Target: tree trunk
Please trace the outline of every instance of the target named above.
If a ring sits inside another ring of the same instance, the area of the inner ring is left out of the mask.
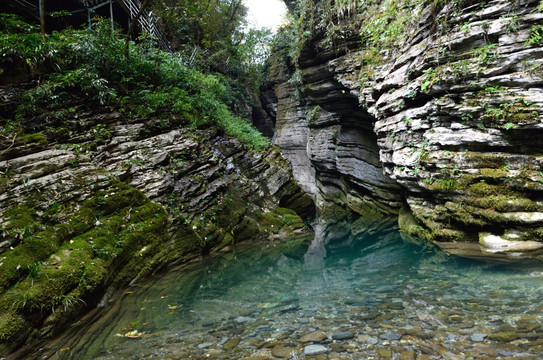
[[[125,58],[127,58],[128,60],[129,54],[129,45],[130,39],[137,25],[139,19],[142,15],[148,5],[150,4],[151,0],[144,0],[140,8],[135,16],[131,21],[129,27],[126,37],[125,46]]]
[[[45,0],[39,0],[40,2],[40,7],[39,5],[40,13],[40,20],[41,34],[44,41],[45,39]]]

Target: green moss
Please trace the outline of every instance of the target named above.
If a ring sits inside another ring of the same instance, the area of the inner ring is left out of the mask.
[[[422,226],[421,225],[410,210],[403,208],[399,211],[398,223],[400,230],[408,234],[408,235],[426,239],[430,240],[432,237],[430,231]]]
[[[31,134],[26,134],[22,136],[19,138],[19,142],[23,144],[27,144],[44,145],[48,143],[47,138],[44,134],[40,133],[35,133]]]
[[[193,229],[189,222],[185,220],[176,226],[177,230],[173,237],[175,246],[175,250],[180,256],[185,255],[191,252],[199,252],[204,246],[204,241],[202,237],[197,233],[197,229]]]
[[[252,217],[245,216],[241,222],[236,226],[234,227],[233,232],[235,241],[237,242],[249,240],[255,240],[262,235],[259,225]]]
[[[27,332],[27,323],[22,317],[11,311],[0,313],[0,341],[9,341],[16,337],[17,334],[23,333]]]
[[[527,198],[515,195],[510,196],[504,195],[489,196],[469,198],[469,202],[475,206],[482,208],[487,208],[502,212],[509,212],[513,211],[524,212],[538,212],[543,211],[543,208],[534,201]]]
[[[143,276],[153,270],[153,265],[169,236],[167,232],[168,217],[162,206],[151,202],[138,191],[125,184],[115,184],[87,201],[64,223],[49,227],[24,239],[22,244],[4,253],[0,267],[0,282],[2,289],[0,296],[0,309],[4,312],[8,311],[37,325],[47,316],[53,327],[55,321],[66,321],[58,309],[82,308],[96,300],[106,285],[121,285],[138,276]],[[31,210],[19,212],[14,210],[7,214],[22,225],[37,221],[35,214]],[[15,336],[24,339],[28,334],[22,333]],[[68,207],[56,211],[69,211]]]
[[[543,227],[538,227],[533,229],[525,230],[522,232],[520,240],[525,241],[538,241],[543,242]]]
[[[477,213],[477,208],[462,203],[446,202],[445,206],[447,210],[447,214],[448,218],[452,219],[456,223],[468,227],[474,227],[472,226],[481,227],[488,224],[487,222],[476,215]]]
[[[30,208],[26,205],[22,205],[10,209],[4,212],[3,216],[5,228],[8,232],[11,229],[23,229],[31,227],[35,225],[38,217],[35,210]]]
[[[490,107],[486,106],[486,112],[480,117],[484,121],[506,125],[506,130],[510,129],[511,125],[506,124],[531,124],[540,122],[540,118],[539,113],[532,103],[531,103],[521,98],[514,101],[499,104],[497,107]]]
[[[421,181],[420,184],[428,189],[438,191],[444,191],[459,190],[463,188],[463,185],[456,178],[444,179],[439,178],[426,181]]]
[[[273,233],[278,233],[282,226],[283,226],[283,222],[280,217],[276,213],[272,212],[267,212],[260,214],[258,218],[258,223],[263,227],[267,229]]]
[[[510,155],[503,153],[492,153],[470,152],[469,151],[463,154],[463,157],[477,168],[484,168],[497,169],[501,168],[505,165],[507,165],[510,160]]]
[[[241,205],[240,201],[237,201],[231,194],[227,194],[222,201],[216,210],[215,218],[217,227],[224,229],[228,229],[232,228],[235,224],[239,223],[240,219],[244,212],[244,210]]]
[[[30,335],[34,328],[21,316],[11,310],[9,311],[0,312],[0,356],[7,355],[18,347],[23,344],[24,340]]]
[[[486,178],[495,179],[501,179],[507,177],[508,173],[506,170],[502,169],[498,169],[482,168],[484,169],[479,169],[479,171],[480,175]]]
[[[512,191],[511,187],[504,184],[497,184],[497,185],[486,183],[484,180],[479,182],[475,183],[468,186],[469,192],[474,195],[485,196],[507,195],[511,195]]]
[[[12,184],[12,180],[8,177],[4,175],[0,175],[0,193],[2,193],[9,189],[10,185]]]

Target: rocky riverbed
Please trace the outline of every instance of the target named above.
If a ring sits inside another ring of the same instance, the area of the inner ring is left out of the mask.
[[[254,254],[254,247],[237,253],[234,261],[219,257],[195,265],[188,271],[170,274],[148,287],[129,293],[98,322],[52,345],[50,359],[75,358],[115,359],[120,357],[131,359],[409,359],[538,359],[543,353],[543,332],[540,300],[543,290],[539,285],[543,276],[543,268],[515,268],[499,267],[461,260],[402,241],[396,229],[391,228],[372,235],[364,234],[346,247],[332,251],[317,237],[322,246],[313,245],[303,259],[280,255],[272,257]]]

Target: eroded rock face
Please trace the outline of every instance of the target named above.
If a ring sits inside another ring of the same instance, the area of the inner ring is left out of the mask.
[[[531,243],[516,244],[523,241],[543,241],[543,174],[542,135],[543,129],[543,43],[538,36],[543,18],[540,2],[528,0],[510,2],[498,0],[485,3],[470,1],[455,1],[433,4],[417,1],[385,2],[374,8],[364,5],[358,10],[326,18],[327,1],[318,1],[314,7],[305,7],[305,18],[311,18],[314,28],[307,24],[301,54],[298,62],[302,76],[301,90],[304,96],[293,112],[287,100],[278,101],[277,127],[296,124],[297,129],[285,146],[284,132],[277,132],[276,143],[285,148],[286,157],[292,157],[292,143],[296,143],[296,159],[304,157],[300,149],[307,148],[305,154],[315,172],[318,197],[325,203],[333,202],[363,214],[369,209],[392,212],[404,206],[399,226],[407,233],[428,239],[461,255],[476,257],[501,254],[506,257],[522,258],[523,254],[539,257],[540,250]],[[515,244],[502,247],[486,247],[488,237]],[[376,19],[385,19],[388,25],[373,39],[371,29],[379,25]],[[470,249],[481,240],[475,256]],[[284,87],[275,85],[284,100]],[[397,19],[404,19],[408,25],[398,23]]]
[[[238,141],[223,137],[216,129],[198,130],[180,126],[180,119],[144,119],[123,115],[114,108],[82,103],[65,105],[72,110],[66,113],[50,112],[31,119],[21,119],[20,128],[10,132],[9,122],[1,121],[0,152],[0,332],[0,358],[27,342],[34,348],[32,341],[54,333],[105,298],[115,289],[140,280],[158,269],[227,247],[244,240],[276,241],[280,238],[308,241],[312,234],[301,221],[314,211],[313,203],[292,178],[289,165],[274,147],[264,151],[253,151]],[[18,92],[4,87],[0,92],[2,115],[9,117],[9,110],[18,106]],[[24,351],[16,355],[24,359]],[[292,251],[298,248],[292,243]]]

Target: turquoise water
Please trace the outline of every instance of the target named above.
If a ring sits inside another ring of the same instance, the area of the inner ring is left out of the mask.
[[[220,254],[192,263],[140,287],[129,288],[118,302],[108,305],[98,318],[89,318],[33,356],[53,359],[223,359],[310,358],[311,351],[321,351],[320,359],[370,359],[374,358],[435,359],[543,359],[543,285],[543,269],[536,267],[505,267],[472,262],[451,257],[437,251],[404,242],[396,228],[390,226],[377,232],[340,236],[317,225],[315,239],[303,257],[295,258],[284,256],[279,251],[281,243],[248,244],[230,253]]]

